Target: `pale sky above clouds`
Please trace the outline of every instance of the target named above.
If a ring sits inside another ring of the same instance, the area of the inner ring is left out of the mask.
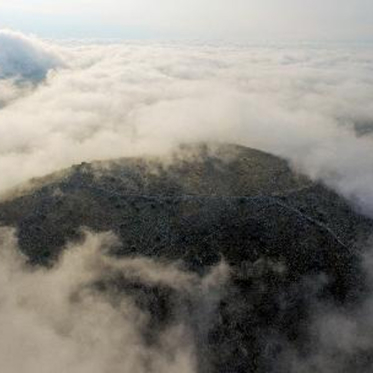
[[[366,40],[373,39],[373,0],[367,0],[57,0],[53,1],[39,0],[0,0],[0,28],[10,28],[47,37],[113,37],[143,39],[195,39],[208,40],[221,39],[241,41],[260,39]]]

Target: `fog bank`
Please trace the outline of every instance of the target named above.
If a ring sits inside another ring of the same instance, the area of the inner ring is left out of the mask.
[[[3,177],[1,192],[31,177],[40,176],[82,161],[163,152],[181,142],[206,141],[232,142],[258,148],[285,157],[300,170],[315,179],[321,179],[358,204],[369,214],[373,211],[372,173],[373,83],[371,63],[373,53],[370,49],[356,46],[284,44],[229,46],[158,44],[72,42],[61,44],[42,41],[13,32],[3,31],[0,35],[0,42],[7,47],[0,49],[0,64],[3,105],[0,111],[0,173]],[[18,96],[17,77],[22,77],[23,84],[40,82]]]

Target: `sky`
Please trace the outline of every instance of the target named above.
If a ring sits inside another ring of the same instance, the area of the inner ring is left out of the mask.
[[[373,39],[373,2],[368,0],[216,0],[62,0],[49,1],[45,0],[0,0],[0,28],[8,28],[45,37],[60,38],[100,38],[157,39],[178,40],[182,39],[197,40],[223,40],[243,42],[260,39],[313,40],[331,40],[364,41]]]

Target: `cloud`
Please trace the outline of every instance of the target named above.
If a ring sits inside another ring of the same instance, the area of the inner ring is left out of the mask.
[[[164,153],[180,142],[205,141],[231,142],[258,148],[286,158],[295,169],[325,183],[347,198],[364,213],[373,216],[373,136],[369,128],[373,126],[373,106],[372,51],[360,46],[279,44],[274,45],[220,46],[141,43],[102,43],[75,41],[63,44],[46,43],[6,31],[0,36],[10,57],[0,57],[0,70],[6,79],[0,80],[0,101],[5,103],[0,110],[0,191],[5,192],[21,182],[85,161],[135,155]],[[197,364],[192,335],[197,332],[181,310],[185,301],[195,304],[195,317],[208,320],[216,301],[214,287],[220,289],[216,273],[226,274],[224,267],[219,267],[207,278],[200,278],[177,267],[142,259],[115,261],[101,252],[115,242],[113,236],[88,234],[85,242],[70,249],[55,268],[49,271],[29,268],[17,254],[17,244],[10,231],[2,231],[3,258],[0,262],[0,285],[3,290],[0,303],[1,327],[0,370],[21,372],[40,371],[40,363],[45,371],[54,371],[56,366],[75,372],[118,371],[145,372],[149,365],[156,371],[194,372]],[[367,302],[354,314],[317,303],[311,333],[316,346],[306,358],[289,349],[286,359],[294,361],[294,371],[307,373],[318,369],[327,373],[339,371],[348,363],[334,356],[371,348],[370,325],[371,296],[367,295]],[[126,281],[167,288],[180,301],[176,320],[157,336],[157,349],[145,344],[143,332],[152,318],[126,294],[101,295],[92,285],[108,281],[119,274]],[[33,83],[20,88],[19,78]],[[199,291],[207,302],[195,295]]]
[[[26,36],[18,32],[7,30],[0,30],[0,109],[17,99],[24,97],[32,92],[35,87],[45,79],[49,71],[63,66],[63,62],[56,51],[53,46],[41,41],[34,37],[30,36]]]
[[[61,66],[62,62],[51,46],[31,36],[26,36],[20,33],[9,30],[0,30],[0,79],[14,78],[22,80],[30,81],[35,83],[43,80],[46,76],[49,70]]]
[[[352,373],[356,372],[367,373],[372,371],[373,333],[372,323],[373,297],[373,290],[371,283],[373,271],[372,248],[371,243],[364,249],[364,269],[367,276],[368,289],[363,298],[355,305],[348,307],[334,305],[312,298],[309,305],[310,321],[307,327],[307,336],[308,342],[301,350],[290,346],[286,340],[280,342],[284,347],[281,357],[274,363],[274,372],[282,372],[282,367],[286,367],[286,371],[293,373],[309,373],[313,372],[328,373],[336,373],[341,372]]]
[[[0,231],[0,324],[2,332],[0,338],[0,370],[6,372],[49,372],[100,373],[108,371],[126,373],[170,372],[191,373],[196,372],[197,359],[193,338],[202,338],[201,330],[193,328],[193,318],[204,316],[204,320],[213,319],[211,315],[229,274],[227,265],[221,263],[205,277],[182,271],[176,265],[158,263],[148,259],[123,259],[113,258],[105,254],[115,243],[116,239],[111,233],[101,234],[86,233],[86,239],[80,244],[71,245],[57,265],[51,269],[29,267],[18,249],[14,231],[3,227]],[[173,317],[161,327],[157,327],[157,316],[154,321],[151,316],[156,310],[141,303],[130,287],[134,285],[150,294],[155,288]]]
[[[259,148],[286,158],[296,167],[313,178],[322,180],[351,200],[355,201],[368,215],[373,212],[372,134],[368,131],[363,137],[356,132],[357,125],[373,123],[373,94],[370,61],[373,55],[370,50],[357,46],[280,44],[276,45],[229,46],[117,43],[105,45],[101,43],[75,41],[62,45],[48,44],[10,32],[2,32],[2,38],[12,58],[0,58],[0,68],[13,76],[44,76],[44,83],[14,102],[17,86],[7,79],[5,96],[13,98],[13,103],[0,109],[0,172],[3,176],[2,191],[35,176],[40,176],[79,162],[166,151],[179,142],[192,141],[228,141]],[[61,64],[68,68],[53,70]]]

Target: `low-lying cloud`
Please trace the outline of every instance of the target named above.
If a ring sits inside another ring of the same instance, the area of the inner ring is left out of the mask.
[[[53,47],[41,41],[34,37],[24,35],[20,33],[9,30],[2,30],[0,33],[0,79],[5,79],[12,78],[20,80],[28,80],[35,83],[43,80],[46,76],[49,70],[62,65],[62,61],[58,56],[57,52],[53,50]]]
[[[50,70],[63,66],[63,62],[58,55],[58,52],[51,46],[39,40],[34,37],[26,36],[20,33],[9,30],[0,30],[0,109],[14,100],[23,97],[32,92],[36,85],[45,79]]]
[[[11,229],[1,228],[0,233],[0,324],[1,328],[0,347],[0,371],[21,373],[46,372],[96,373],[111,372],[131,373],[168,372],[192,373],[197,371],[198,364],[195,344],[196,338],[201,339],[208,330],[208,321],[213,319],[214,310],[229,276],[229,269],[223,262],[204,277],[183,271],[175,265],[158,263],[148,259],[119,259],[108,256],[107,252],[117,241],[111,233],[101,234],[86,233],[86,239],[80,244],[71,245],[53,269],[30,267],[20,253],[14,233]],[[134,283],[141,295],[141,287],[149,292],[158,288],[157,294],[163,290],[166,304],[172,317],[161,326],[156,316],[153,321],[152,314],[157,311],[138,303],[136,295],[130,293]],[[199,318],[203,319],[206,330],[193,328]]]
[[[373,271],[372,248],[371,244],[365,248],[364,269],[367,275],[368,290],[359,307],[345,308],[315,300],[309,307],[312,311],[308,331],[309,344],[303,352],[292,348],[284,349],[283,357],[275,365],[274,372],[283,372],[278,367],[285,366],[287,371],[294,373],[310,373],[314,372],[325,373],[337,373],[341,372],[352,373],[356,372],[363,373],[371,373],[373,365],[373,289],[371,285]]]
[[[217,141],[232,142],[259,148],[289,159],[295,166],[315,179],[323,180],[349,198],[356,200],[366,213],[373,212],[373,173],[372,136],[369,130],[373,122],[373,85],[371,64],[372,50],[357,46],[319,45],[275,45],[221,46],[125,43],[112,44],[73,42],[61,44],[42,42],[17,33],[1,32],[0,44],[6,48],[0,50],[1,85],[6,87],[12,103],[0,109],[0,173],[2,177],[1,192],[34,176],[40,176],[78,162],[165,151],[179,142],[198,141]],[[13,83],[17,76],[32,80],[43,77],[42,82],[28,94],[15,99],[16,87]],[[365,130],[355,131],[363,125]],[[65,69],[55,69],[63,64]]]
[[[321,180],[347,198],[366,214],[373,217],[373,100],[372,49],[355,45],[310,45],[294,44],[226,46],[131,43],[66,42],[57,44],[7,31],[0,34],[0,193],[34,177],[41,176],[83,161],[165,152],[181,142],[208,141],[232,142],[261,149],[285,158],[297,169],[316,180]],[[192,302],[205,321],[218,298],[208,298],[206,294],[220,295],[209,287],[220,289],[219,274],[225,279],[227,270],[221,266],[206,279],[183,271],[175,265],[166,265],[143,259],[114,261],[100,251],[114,243],[111,235],[88,235],[86,241],[68,251],[56,267],[50,270],[29,268],[17,252],[17,244],[12,233],[5,229],[2,233],[0,272],[0,319],[2,334],[0,341],[0,367],[7,372],[55,371],[92,372],[196,372],[198,363],[194,351],[193,328],[182,310],[185,302]],[[369,294],[360,312],[351,314],[320,305],[311,328],[316,347],[308,356],[299,356],[297,351],[287,351],[286,362],[293,361],[294,372],[338,372],[349,369],[345,356],[365,351],[373,346],[370,328],[372,303]],[[132,298],[123,294],[102,295],[98,289],[113,273],[127,280],[171,288],[179,298],[178,318],[155,336],[157,343],[148,345],[144,338],[144,328],[149,325],[149,314],[138,307]]]

